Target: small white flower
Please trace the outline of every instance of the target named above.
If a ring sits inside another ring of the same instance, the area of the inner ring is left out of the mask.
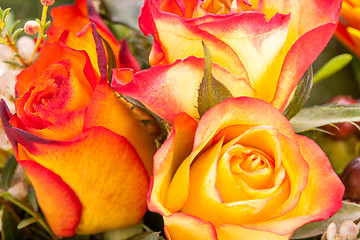
[[[354,222],[347,220],[342,223],[339,230],[339,233],[337,233],[337,227],[335,223],[333,222],[328,226],[327,230],[323,235],[321,239],[324,240],[358,240],[357,236],[359,232],[359,226],[357,226]]]

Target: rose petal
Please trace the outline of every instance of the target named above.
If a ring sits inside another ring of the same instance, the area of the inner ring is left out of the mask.
[[[59,42],[57,43],[52,43],[46,44],[42,46],[41,53],[35,61],[30,67],[25,69],[17,76],[16,91],[16,97],[20,97],[26,92],[27,92],[34,80],[38,78],[42,74],[45,72],[49,65],[59,62],[67,58],[72,65],[72,69],[75,73],[82,85],[86,89],[94,89],[99,78],[98,74],[95,71],[87,54],[83,51],[77,51],[70,48]]]
[[[151,65],[165,64],[172,64],[178,59],[184,59],[190,56],[200,57],[204,57],[204,53],[202,45],[202,41],[206,44],[212,56],[212,60],[216,63],[223,62],[225,68],[234,70],[234,73],[243,78],[247,79],[246,71],[240,60],[234,51],[226,44],[217,38],[193,25],[185,23],[185,20],[173,14],[162,12],[154,7],[151,7],[149,2],[147,2],[144,7],[140,20],[140,26],[145,35],[152,34],[154,37],[154,44],[150,54],[149,60]],[[233,61],[222,61],[225,59],[230,59]],[[145,31],[145,26],[151,27]],[[147,21],[151,21],[148,23],[143,23]]]
[[[34,186],[39,204],[52,230],[56,235],[65,237],[74,235],[75,229],[79,223],[82,211],[82,206],[78,198],[72,189],[64,182],[60,176],[33,161],[23,160],[25,161],[19,161],[19,164],[24,167],[30,180]],[[49,194],[49,189],[52,192]]]
[[[148,199],[148,206],[151,211],[155,211],[165,215],[171,214],[171,210],[181,208],[186,202],[188,191],[188,173],[180,188],[173,192],[175,201],[170,208],[166,203],[166,198],[168,198],[168,192],[171,181],[178,168],[190,153],[192,149],[194,136],[197,124],[193,119],[184,113],[182,113],[175,118],[171,134],[168,139],[164,142],[162,146],[156,153],[154,157],[154,172],[151,183]]]
[[[16,156],[18,161],[30,159],[61,176],[62,180],[69,185],[79,199],[83,207],[82,217],[80,222],[75,231],[81,234],[89,234],[127,226],[137,223],[142,217],[146,210],[146,204],[145,200],[149,184],[149,179],[141,161],[135,150],[125,138],[114,133],[102,127],[94,127],[88,131],[84,132],[74,139],[70,141],[63,142],[49,141],[34,141],[36,138],[27,133],[20,133],[20,136],[14,136],[19,145],[19,150]],[[47,188],[44,196],[51,194],[52,188]],[[14,129],[15,132],[20,130]]]
[[[117,60],[117,64],[119,64],[119,57],[120,45],[114,36],[108,28],[103,22],[101,18],[97,13],[91,1],[87,0],[76,0],[74,5],[63,6],[52,8],[51,15],[54,21],[48,31],[49,33],[49,41],[57,41],[61,34],[62,34],[63,30],[67,30],[75,34],[83,30],[84,27],[91,21],[97,26],[97,30],[104,39],[109,43],[115,54]]]
[[[198,25],[200,29],[211,34],[227,44],[236,52],[246,69],[249,79],[257,94],[257,98],[259,98],[269,102],[273,99],[282,63],[286,53],[282,50],[287,36],[290,19],[290,15],[283,15],[277,14],[272,19],[267,22],[263,13],[255,13],[251,12],[233,16],[225,19],[212,22],[205,23]],[[214,62],[222,66],[226,66],[223,61],[228,61],[229,58],[225,58],[220,62],[214,59]],[[236,74],[236,69],[228,69]]]
[[[218,239],[227,240],[236,239],[241,240],[256,239],[277,240],[287,240],[290,238],[291,234],[280,235],[269,231],[265,231],[255,230],[245,227],[238,226],[236,225],[225,224],[220,226],[216,227],[216,231],[218,235]]]
[[[224,101],[220,104],[207,111],[200,120],[195,137],[194,149],[198,148],[202,149],[205,145],[209,143],[220,130],[233,125],[268,125],[278,129],[280,133],[288,137],[293,140],[295,140],[295,134],[291,125],[287,119],[275,108],[269,104],[263,101],[257,99],[245,97],[238,97],[240,98],[229,99]]]
[[[282,67],[274,99],[272,100],[271,104],[278,108],[280,111],[284,110],[288,101],[290,96],[288,93],[294,90],[298,82],[296,81],[289,81],[289,79],[296,79],[299,81],[303,75],[309,67],[315,60],[324,48],[329,41],[336,26],[336,24],[325,24],[308,32],[303,35],[292,45],[285,58]],[[316,45],[312,44],[316,41]]]
[[[279,218],[274,220],[263,223],[253,224],[244,226],[247,228],[272,232],[279,234],[290,234],[302,225],[310,222],[324,220],[330,217],[341,208],[342,202],[342,198],[344,191],[344,187],[340,180],[333,170],[326,156],[315,142],[305,137],[298,135],[297,136],[302,155],[309,165],[309,170],[310,170],[307,183],[295,208]]]
[[[165,232],[168,238],[174,240],[188,239],[207,240],[217,240],[217,234],[214,226],[210,223],[193,216],[181,213],[175,213],[167,217],[164,217],[164,221],[166,225],[165,228]],[[196,229],[196,231],[193,230]]]
[[[122,76],[122,70],[114,70],[112,85],[113,89],[118,92],[125,95],[139,100],[147,106],[151,110],[168,121],[172,122],[176,113],[184,112],[195,118],[199,117],[197,108],[198,88],[203,78],[204,70],[204,59],[190,57],[184,60],[177,60],[174,64],[167,66],[155,66],[149,69],[134,74],[131,82],[125,85],[122,84],[127,81],[128,77],[123,80],[117,78]],[[215,78],[222,82],[225,86],[229,86],[234,96],[254,96],[255,92],[246,80],[240,78],[232,74],[228,71],[218,65],[213,64],[213,74]]]
[[[138,118],[135,111],[131,110],[129,105],[125,101],[124,99],[120,99],[114,94],[106,80],[107,79],[101,79],[95,90],[85,116],[84,125],[84,131],[94,126],[102,126],[122,136],[126,137],[129,142],[133,145],[143,162],[149,174],[151,173],[153,156],[156,150],[156,147],[150,134],[146,134],[147,130],[144,124]]]

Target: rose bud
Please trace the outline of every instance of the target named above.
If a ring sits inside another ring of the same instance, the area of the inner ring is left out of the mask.
[[[344,123],[338,123],[334,124],[335,126],[330,125],[326,125],[323,129],[333,134],[333,137],[337,139],[343,139],[347,138],[351,135],[356,131],[356,127],[352,123],[346,122],[342,122]],[[339,95],[331,100],[329,103],[331,103],[339,105],[348,105],[355,104],[357,103],[355,99],[350,96],[343,95]]]
[[[28,35],[33,35],[39,32],[41,28],[40,24],[38,22],[31,20],[25,23],[24,28],[25,33],[30,34]]]
[[[55,0],[41,0],[41,4],[44,6],[52,6],[55,2]]]
[[[344,199],[349,199],[353,201],[359,201],[360,199],[360,157],[357,157],[351,161],[346,167],[343,172],[341,176],[341,178],[345,186],[345,190]]]

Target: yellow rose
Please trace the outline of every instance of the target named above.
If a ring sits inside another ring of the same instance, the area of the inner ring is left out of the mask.
[[[332,168],[326,156],[313,141],[303,136],[296,135],[287,119],[275,108],[262,100],[244,97],[226,100],[205,113],[198,123],[186,114],[182,113],[175,117],[171,134],[154,156],[154,170],[148,198],[148,206],[150,210],[160,213],[164,219],[166,236],[170,239],[206,240],[257,239],[289,239],[293,232],[305,223],[326,219],[340,209],[344,187]]]

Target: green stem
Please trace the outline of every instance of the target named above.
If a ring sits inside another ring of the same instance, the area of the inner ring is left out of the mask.
[[[32,55],[29,63],[31,64],[32,63],[36,53],[40,45],[43,38],[45,32],[45,28],[46,18],[47,14],[48,6],[43,6],[41,21],[41,28],[38,34],[38,37],[36,43],[35,48]]]

